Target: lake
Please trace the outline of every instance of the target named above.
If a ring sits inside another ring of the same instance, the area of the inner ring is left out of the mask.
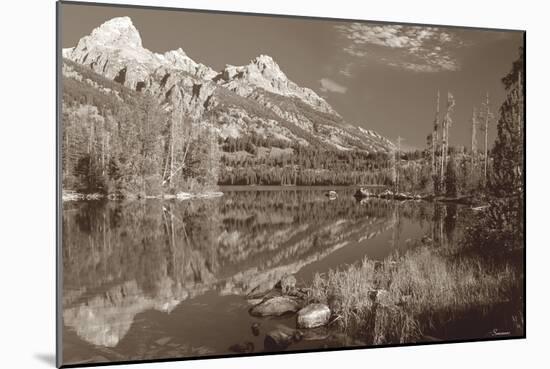
[[[180,201],[91,201],[65,202],[63,214],[63,362],[67,364],[195,356],[232,354],[231,345],[247,343],[250,351],[262,353],[265,333],[280,324],[295,327],[295,317],[261,318],[249,316],[246,294],[254,289],[269,289],[285,274],[295,274],[299,286],[311,282],[315,274],[357,263],[366,258],[380,260],[417,244],[424,235],[451,240],[459,230],[456,207],[417,201],[402,202],[378,199],[355,200],[352,188],[338,188],[338,199],[326,198],[324,188],[290,187],[223,187],[223,197]],[[339,333],[318,331],[290,348],[294,350],[359,345],[363,343]],[[259,334],[251,329],[252,323],[260,323]]]

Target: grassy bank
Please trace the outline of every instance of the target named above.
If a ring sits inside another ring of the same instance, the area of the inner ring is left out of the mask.
[[[395,255],[381,262],[365,260],[358,266],[352,266],[345,270],[332,271],[325,275],[317,275],[309,289],[309,300],[328,303],[341,328],[370,344],[383,344],[406,343],[424,341],[429,335],[443,339],[457,338],[443,336],[448,330],[448,326],[464,320],[490,314],[496,306],[514,306],[505,322],[494,328],[507,329],[512,334],[520,334],[523,327],[520,298],[522,285],[522,274],[511,264],[483,260],[478,257],[457,257],[435,246],[419,246],[401,255]]]

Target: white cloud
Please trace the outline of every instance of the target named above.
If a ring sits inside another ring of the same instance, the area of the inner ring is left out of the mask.
[[[352,76],[352,70],[353,64],[351,63],[347,63],[340,71],[339,69],[339,73],[348,78]]]
[[[365,57],[367,54],[366,50],[359,50],[358,48],[351,46],[344,48],[344,51],[353,56],[360,57]]]
[[[459,64],[452,52],[463,44],[456,35],[437,27],[390,25],[378,25],[363,23],[353,23],[348,25],[340,25],[335,27],[349,42],[344,46],[343,51],[352,56],[369,59],[385,60],[388,65],[419,72],[455,71],[459,69]]]
[[[323,78],[319,80],[321,86],[320,90],[324,92],[330,92],[344,94],[347,92],[347,87],[340,84],[328,78]]]

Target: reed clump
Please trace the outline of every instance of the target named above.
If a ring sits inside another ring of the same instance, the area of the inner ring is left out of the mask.
[[[419,246],[399,255],[395,254],[383,261],[363,260],[360,265],[350,266],[344,270],[335,270],[323,275],[316,275],[309,289],[308,299],[325,303],[329,305],[340,327],[349,333],[371,344],[388,344],[418,342],[425,340],[427,335],[431,335],[444,329],[446,324],[473,311],[487,310],[501,303],[506,303],[523,294],[518,292],[522,284],[522,273],[512,266],[504,263],[495,263],[475,257],[452,257],[443,250],[433,246]],[[511,322],[524,319],[520,313],[509,318]]]

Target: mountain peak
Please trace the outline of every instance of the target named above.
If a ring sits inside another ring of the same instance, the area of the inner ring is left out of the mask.
[[[125,46],[142,48],[142,41],[139,33],[133,24],[131,18],[127,16],[119,17],[113,18],[105,22],[93,31],[90,37],[96,43],[106,46]]]
[[[129,16],[122,16],[120,17],[116,17],[109,20],[103,23],[100,27],[108,27],[123,28],[127,28],[133,26],[133,22]]]
[[[230,90],[242,96],[247,97],[257,88],[276,94],[284,96],[297,98],[308,104],[317,110],[338,115],[326,101],[320,97],[311,89],[299,86],[288,78],[274,59],[268,55],[262,54],[252,59],[248,65],[238,66],[226,65],[220,74],[219,82]]]
[[[251,64],[254,64],[258,66],[269,67],[275,67],[278,69],[280,69],[279,65],[277,64],[271,56],[263,54],[260,55],[256,57],[257,58],[252,59]]]
[[[247,69],[257,69],[261,74],[270,78],[276,78],[280,80],[287,80],[287,77],[281,69],[277,62],[269,55],[262,54],[252,59]]]
[[[163,54],[165,57],[174,58],[189,58],[185,52],[182,48],[178,48],[178,49],[168,51]]]

